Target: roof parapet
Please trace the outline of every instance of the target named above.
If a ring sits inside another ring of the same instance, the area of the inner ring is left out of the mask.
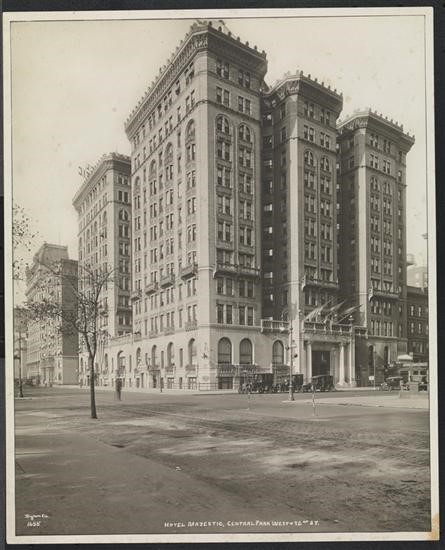
[[[339,128],[349,122],[353,119],[362,116],[371,116],[378,120],[387,124],[391,126],[405,135],[410,139],[414,139],[414,135],[404,130],[404,125],[374,109],[368,107],[364,109],[357,108],[353,110],[352,114],[347,116],[343,118],[337,122],[337,127]]]
[[[159,71],[155,78],[151,83],[144,94],[130,113],[125,121],[124,126],[127,127],[135,115],[164,75],[178,53],[192,35],[197,31],[203,30],[211,28],[216,31],[234,40],[235,39],[223,20],[218,20],[218,23],[222,23],[216,28],[211,20],[197,20],[191,25],[189,30],[185,36],[180,42],[173,53],[169,57],[166,64],[160,67]],[[247,40],[244,45],[249,48],[254,50],[259,55],[266,58],[266,53],[263,49],[260,53],[256,45],[250,46]],[[241,42],[240,38],[237,36],[236,41]]]

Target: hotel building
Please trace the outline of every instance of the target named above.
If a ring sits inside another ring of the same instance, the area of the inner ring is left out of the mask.
[[[252,374],[273,373],[274,382],[289,378],[289,364],[308,381],[312,375],[330,373],[338,385],[356,385],[356,368],[367,354],[368,334],[373,352],[396,359],[400,334],[406,349],[406,311],[397,309],[406,297],[405,266],[398,258],[391,267],[386,263],[379,285],[361,266],[371,265],[371,237],[375,238],[369,212],[375,196],[370,187],[369,144],[370,132],[379,134],[381,145],[390,149],[384,160],[386,186],[379,196],[381,223],[386,222],[391,208],[392,249],[398,257],[405,254],[404,203],[405,156],[413,141],[396,126],[379,118],[375,132],[372,125],[357,132],[352,118],[338,128],[337,121],[342,108],[342,94],[301,72],[287,76],[270,89],[264,82],[267,66],[266,54],[233,36],[222,23],[216,27],[209,22],[196,22],[127,119],[124,129],[131,144],[131,258],[133,333],[116,334],[108,343],[105,361],[110,363],[110,386],[118,376],[126,386],[141,388],[223,389],[236,387]],[[374,284],[374,294],[388,290],[388,269],[398,294],[368,305],[368,289]],[[357,157],[350,166],[351,142]],[[361,195],[352,201],[354,184]],[[359,245],[353,250],[351,234]],[[376,318],[379,307],[385,319]]]
[[[383,378],[384,368],[396,360],[398,355],[407,353],[407,340],[406,221],[406,156],[414,143],[414,138],[403,131],[403,127],[375,112],[368,110],[357,113],[340,123],[338,140],[339,148],[339,237],[341,295],[349,304],[357,306],[356,322],[366,327],[368,338],[356,349],[356,374],[363,386],[374,376],[379,383]]]
[[[111,338],[132,332],[132,309],[130,300],[131,282],[131,222],[130,157],[116,153],[111,153],[103,156],[87,176],[73,199],[73,204],[78,214],[79,225],[78,240],[79,266],[79,290],[83,293],[88,292],[88,280],[87,273],[101,271],[110,274],[109,280],[104,285],[100,295],[101,305],[101,315],[98,321],[105,343]],[[110,383],[111,372],[107,357],[100,352],[103,346],[101,342],[96,359],[98,381],[102,386]],[[88,385],[89,370],[86,350],[81,346],[79,366],[79,380]]]

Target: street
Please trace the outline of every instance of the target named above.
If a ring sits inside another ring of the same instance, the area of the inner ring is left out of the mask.
[[[296,394],[294,402],[288,402],[286,394],[241,395],[230,393],[211,394],[124,392],[119,402],[112,391],[97,390],[98,420],[89,419],[89,393],[87,389],[25,387],[25,399],[16,399],[16,535],[81,534],[144,534],[169,533],[428,531],[430,527],[430,504],[428,411],[410,407],[393,394],[369,391],[335,392],[315,395],[316,406],[314,415],[311,394]],[[370,403],[378,399],[381,406],[361,406],[354,404],[358,398]]]

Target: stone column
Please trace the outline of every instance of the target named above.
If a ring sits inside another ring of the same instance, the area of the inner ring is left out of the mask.
[[[306,347],[306,366],[307,382],[310,382],[312,377],[312,346],[310,341],[308,341]]]
[[[345,381],[345,368],[344,359],[345,361],[344,352],[344,344],[340,342],[339,366],[339,375],[338,384],[340,385],[344,385]]]
[[[348,376],[349,380],[349,384],[351,387],[356,386],[355,377],[355,341],[353,337],[352,336],[349,346],[349,371]]]

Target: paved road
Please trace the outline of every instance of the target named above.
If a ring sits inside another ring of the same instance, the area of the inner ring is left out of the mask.
[[[297,394],[295,402],[289,403],[285,394],[258,395],[151,393],[124,392],[122,401],[116,401],[113,392],[99,390],[97,396],[99,420],[95,421],[88,418],[89,395],[87,390],[53,388],[27,391],[27,399],[16,401],[17,534],[129,533],[278,532],[429,530],[429,479],[428,416],[427,411],[391,408],[395,395],[377,396],[387,401],[389,407],[340,406],[334,403],[341,393],[317,395],[316,417],[308,395]],[[37,527],[28,527],[25,514],[45,513],[48,517]],[[347,395],[373,399],[374,391],[357,391]],[[200,521],[216,522],[212,527],[196,525]],[[275,525],[269,522],[289,522]]]

